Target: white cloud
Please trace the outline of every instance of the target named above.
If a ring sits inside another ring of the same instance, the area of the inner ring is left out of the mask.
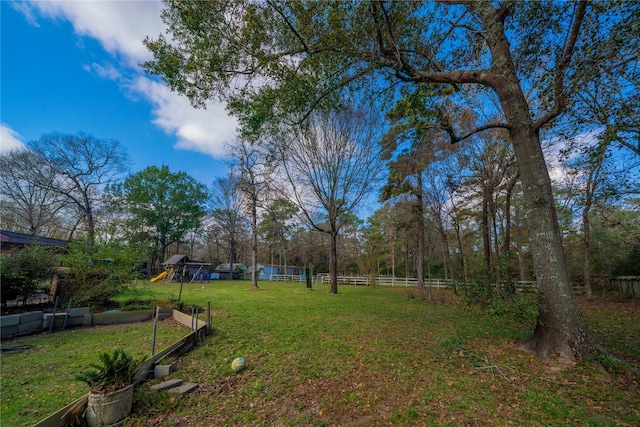
[[[194,109],[187,98],[170,91],[166,86],[145,77],[139,77],[132,83],[131,88],[136,93],[143,94],[154,106],[155,123],[168,133],[175,133],[178,138],[177,148],[205,153],[220,158],[226,155],[224,143],[232,139],[236,128],[236,121],[228,116],[222,104],[212,104],[206,109]]]
[[[23,15],[29,24],[35,27],[40,27],[39,23],[38,23],[34,12],[28,3],[24,2],[16,1],[11,1],[10,5],[17,11],[23,14]]]
[[[105,0],[101,1],[30,1],[31,11],[23,6],[19,8],[31,22],[35,22],[33,15],[33,10],[37,10],[43,16],[54,19],[62,18],[66,19],[72,23],[75,31],[78,35],[91,37],[99,41],[106,51],[114,55],[120,55],[127,61],[129,66],[136,67],[140,62],[151,59],[152,55],[141,42],[148,35],[154,37],[165,29],[160,14],[163,6],[161,2],[153,0],[145,1],[138,0],[124,1]]]
[[[566,150],[569,143],[577,147],[581,147],[592,146],[597,143],[597,137],[603,131],[600,129],[596,129],[591,131],[574,136],[571,141],[560,139],[556,139],[546,140],[542,142],[546,162],[551,180],[558,186],[567,180],[568,170],[565,163],[576,157],[581,150],[573,150],[563,154],[563,150]]]
[[[20,135],[16,132],[7,126],[3,123],[0,128],[0,152],[8,151],[12,149],[21,148],[25,147],[20,139]]]
[[[121,63],[116,66],[93,63],[84,65],[84,69],[106,79],[113,80],[130,91],[133,98],[140,96],[152,104],[154,118],[152,122],[169,134],[175,134],[178,140],[174,148],[200,152],[217,157],[225,156],[223,143],[233,137],[237,122],[228,116],[223,105],[218,103],[211,103],[206,110],[194,109],[186,98],[172,92],[164,85],[146,77],[138,64],[153,58],[142,42],[146,36],[155,37],[164,32],[165,26],[160,17],[163,3],[155,0],[107,1],[51,1],[29,2],[26,8],[22,2],[18,8],[33,25],[38,25],[35,17],[36,13],[51,19],[65,19],[72,22],[76,34],[97,39],[106,51]]]
[[[103,65],[94,62],[92,63],[83,65],[83,69],[88,72],[92,72],[96,74],[100,77],[110,80],[117,81],[121,79],[122,75],[118,69],[111,64]]]

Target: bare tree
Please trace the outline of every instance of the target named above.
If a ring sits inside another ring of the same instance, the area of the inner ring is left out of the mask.
[[[46,164],[42,159],[25,149],[16,149],[3,153],[0,157],[0,196],[3,202],[2,213],[4,224],[8,216],[12,218],[15,231],[24,231],[34,236],[42,233],[49,226],[58,223],[58,214],[67,204],[67,200],[47,186],[38,185],[36,177],[49,182],[54,182],[56,178],[55,171]]]
[[[502,131],[493,130],[480,136],[477,144],[469,144],[467,152],[471,176],[466,180],[466,184],[477,189],[477,193],[481,195],[481,231],[483,242],[485,265],[485,282],[489,283],[490,279],[496,279],[500,291],[500,264],[501,252],[498,219],[499,221],[499,198],[509,186],[514,186],[518,181],[518,177],[514,155],[506,135]]]
[[[51,192],[59,194],[65,198],[81,212],[86,229],[86,239],[89,244],[93,244],[95,240],[95,211],[99,203],[102,186],[115,182],[126,171],[128,154],[118,140],[110,139],[98,139],[91,135],[83,132],[73,135],[57,133],[45,134],[38,140],[29,142],[27,147],[48,167],[40,169],[36,176],[38,186]],[[53,172],[55,178],[51,180]]]
[[[351,215],[355,213],[360,204],[371,192],[381,167],[378,143],[380,137],[378,119],[372,111],[348,109],[339,112],[317,113],[311,116],[309,127],[292,128],[288,143],[280,148],[280,161],[291,186],[292,202],[300,208],[311,227],[330,236],[330,265],[331,293],[337,293],[337,235]]]
[[[565,163],[568,173],[568,181],[572,184],[567,186],[569,210],[579,210],[582,223],[583,278],[586,296],[589,300],[593,294],[592,277],[591,249],[592,244],[591,217],[595,214],[591,210],[599,211],[604,206],[612,206],[626,197],[635,195],[640,192],[638,161],[637,155],[630,152],[613,154],[617,150],[616,141],[611,139],[605,132],[594,141],[590,139],[569,142],[579,151],[576,156],[568,159]]]
[[[266,191],[268,190],[271,184],[274,168],[273,162],[269,162],[269,157],[260,145],[253,144],[244,139],[235,139],[229,146],[230,154],[233,159],[233,164],[240,174],[239,186],[247,200],[251,223],[252,241],[252,288],[258,289],[258,238],[259,234],[258,225],[258,208]]]
[[[272,188],[270,199],[265,203],[261,218],[260,227],[264,242],[270,247],[270,263],[274,265],[275,254],[277,250],[279,258],[279,264],[283,266],[283,273],[286,274],[286,268],[288,259],[287,254],[290,240],[297,225],[298,209],[288,198],[278,195],[276,188]],[[302,257],[305,264],[308,260],[307,257]],[[272,267],[271,271],[273,274],[274,270]],[[305,232],[305,237],[309,234]],[[308,252],[304,250],[300,252]]]
[[[233,276],[234,264],[237,260],[238,238],[241,233],[242,229],[245,225],[246,219],[243,214],[245,207],[243,196],[240,186],[241,176],[232,170],[226,176],[217,178],[212,185],[210,202],[212,210],[212,218],[225,236],[228,246],[228,258],[230,278],[233,281]]]

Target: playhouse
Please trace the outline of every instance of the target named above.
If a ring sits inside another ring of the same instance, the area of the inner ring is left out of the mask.
[[[183,280],[191,282],[203,279],[209,272],[210,263],[208,263],[201,261],[190,260],[186,255],[177,254],[170,257],[169,259],[162,263],[163,271],[160,275],[155,278],[164,281]],[[181,277],[184,273],[184,278]]]

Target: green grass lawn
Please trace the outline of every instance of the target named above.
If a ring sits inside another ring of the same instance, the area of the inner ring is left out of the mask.
[[[573,367],[563,368],[554,363],[545,364],[518,350],[513,342],[527,336],[529,328],[502,317],[498,318],[456,300],[451,294],[440,295],[435,302],[412,297],[416,292],[402,288],[373,289],[353,286],[341,286],[338,295],[328,295],[328,288],[316,286],[310,292],[301,284],[260,282],[260,290],[251,290],[248,282],[213,282],[183,286],[182,301],[202,307],[211,300],[215,333],[206,343],[178,361],[179,367],[173,377],[201,384],[195,392],[178,400],[157,399],[142,390],[130,425],[182,425],[199,426],[222,425],[509,425],[640,425],[640,390],[638,376],[623,368],[606,373],[594,363],[582,362]],[[630,361],[637,370],[640,366],[640,303],[628,301],[585,304],[585,314],[598,337],[617,355]],[[135,292],[159,298],[178,298],[179,284],[161,284],[142,287]],[[249,368],[241,374],[233,374],[229,366],[235,356],[244,356]]]
[[[76,374],[89,368],[89,364],[99,362],[98,353],[105,350],[111,351],[120,347],[137,358],[147,358],[151,353],[153,321],[139,323],[70,329],[54,332],[22,337],[1,342],[4,350],[19,347],[25,348],[20,352],[3,352],[0,358],[0,426],[31,426],[87,393],[90,389],[86,384],[73,380]],[[170,319],[166,319],[158,322],[156,337],[156,352],[168,346],[189,333],[189,329]]]
[[[165,393],[153,394],[144,386],[136,390],[133,413],[128,422],[128,426],[186,425],[190,426],[237,425],[365,426],[380,425],[589,425],[593,426],[640,425],[640,390],[638,374],[615,365],[607,371],[587,360],[570,367],[539,361],[518,350],[514,342],[530,333],[530,328],[503,317],[494,317],[443,292],[432,301],[415,298],[417,292],[401,288],[370,289],[365,287],[341,286],[338,295],[329,295],[327,286],[315,286],[311,292],[299,283],[260,282],[261,290],[251,290],[249,281],[185,284],[181,296],[186,306],[195,305],[203,309],[208,301],[212,302],[214,334],[199,347],[177,360],[178,370],[171,376],[200,384],[198,390],[179,398]],[[584,312],[595,334],[616,356],[626,359],[636,370],[640,368],[640,301],[605,301],[584,303]],[[140,283],[118,299],[176,300],[181,285]],[[231,373],[230,362],[239,355],[247,360],[248,369],[240,374]],[[5,419],[5,373],[3,356],[2,425]],[[64,379],[65,388],[71,383]]]

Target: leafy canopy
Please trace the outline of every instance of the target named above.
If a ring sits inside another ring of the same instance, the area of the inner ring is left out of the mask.
[[[166,244],[180,240],[187,231],[198,227],[205,213],[204,205],[208,196],[206,187],[184,172],[171,172],[167,166],[151,166],[138,173],[126,179],[122,185],[117,189],[123,193],[132,215],[132,221],[148,229],[155,239]]]

